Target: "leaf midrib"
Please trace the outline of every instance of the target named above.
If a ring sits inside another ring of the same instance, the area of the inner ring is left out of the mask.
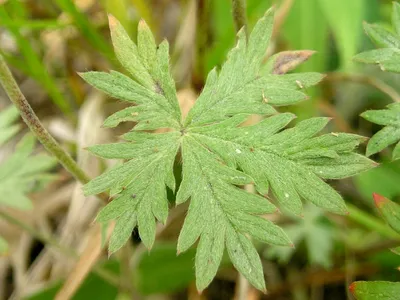
[[[193,122],[201,118],[202,115],[212,109],[214,109],[214,105],[220,104],[226,101],[228,97],[233,95],[244,90],[247,86],[260,79],[258,76],[256,76],[250,80],[242,85],[240,88],[229,93],[227,93],[221,97],[216,97],[214,92],[220,90],[219,83],[220,77],[218,77],[218,81],[211,91],[212,95],[211,99],[215,97],[215,101],[212,102],[214,103],[208,103],[205,107],[197,116],[193,117],[189,124],[187,124],[186,128],[204,127],[204,124],[194,125],[195,126],[190,126]]]

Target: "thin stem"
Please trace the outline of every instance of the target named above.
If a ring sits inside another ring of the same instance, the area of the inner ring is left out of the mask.
[[[242,28],[244,28],[246,35],[247,38],[248,36],[247,22],[246,11],[246,0],[232,0],[232,10],[233,18],[237,32]]]
[[[235,295],[235,299],[238,300],[244,300],[248,299],[249,291],[250,289],[250,285],[247,279],[240,273],[238,273],[237,284],[236,292]]]
[[[361,74],[356,74],[336,73],[329,73],[326,79],[332,81],[347,81],[364,84],[369,85],[379,90],[391,98],[395,102],[400,102],[400,96],[398,92],[390,86],[384,82],[376,78],[369,76]]]
[[[27,224],[2,210],[0,210],[0,218],[1,218],[25,231],[43,243],[51,246],[55,248],[64,255],[76,259],[80,257],[74,250],[64,246],[60,244],[57,240],[50,236],[44,234]],[[113,285],[119,287],[120,283],[119,279],[108,271],[98,266],[94,266],[93,270],[96,274]]]
[[[276,13],[273,30],[271,40],[275,40],[280,32],[281,29],[293,5],[294,1],[295,0],[284,0],[283,2]]]
[[[14,78],[3,57],[0,54],[0,82],[10,99],[18,109],[22,118],[36,137],[50,153],[54,155],[63,166],[79,181],[84,184],[91,180],[88,176],[78,165],[67,152],[65,152],[62,148],[43,126],[19,88]]]
[[[396,240],[400,240],[400,235],[397,233],[382,221],[377,218],[372,216],[353,205],[346,203],[349,213],[348,218],[349,218],[358,223],[369,229],[378,233],[387,238]]]

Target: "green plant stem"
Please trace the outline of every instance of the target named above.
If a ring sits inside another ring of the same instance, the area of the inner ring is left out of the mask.
[[[398,92],[390,86],[384,82],[376,78],[369,76],[361,74],[350,74],[335,72],[328,74],[329,75],[325,78],[330,81],[348,81],[363,84],[369,85],[379,90],[383,93],[390,97],[394,102],[400,102],[400,96]]]
[[[60,244],[57,240],[50,236],[45,235],[29,225],[23,222],[4,211],[0,209],[0,218],[4,219],[9,223],[16,226],[25,231],[40,241],[47,245],[49,245],[57,249],[61,253],[66,256],[76,259],[80,256],[73,250]],[[120,285],[120,281],[115,275],[104,269],[99,266],[94,266],[93,271],[99,276],[113,285],[119,287]]]
[[[0,54],[0,82],[10,99],[12,101],[19,111],[21,116],[32,132],[48,151],[55,156],[62,165],[79,181],[84,184],[89,182],[90,178],[88,176],[77,164],[68,153],[63,150],[62,148],[43,126],[19,88],[8,67],[3,57]]]
[[[232,0],[232,12],[235,25],[237,33],[241,28],[244,28],[246,35],[247,38],[248,36],[247,20],[246,13],[246,0]]]
[[[364,226],[364,227],[376,232],[387,238],[396,240],[400,240],[400,235],[398,234],[382,221],[380,219],[373,217],[367,213],[354,206],[350,204],[346,204],[349,212],[348,218]]]

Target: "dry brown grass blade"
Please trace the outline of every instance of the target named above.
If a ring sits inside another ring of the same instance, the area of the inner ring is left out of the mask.
[[[102,232],[100,224],[95,224],[92,229],[87,245],[81,256],[79,260],[68,277],[66,281],[55,297],[55,300],[66,300],[71,298],[77,290],[83,281],[87,276],[100,257],[102,253],[101,240],[102,242]],[[114,225],[110,225],[108,229],[107,236],[107,241],[111,233]]]
[[[13,270],[14,283],[15,285],[14,289],[14,293],[19,299],[22,292],[26,282],[26,271],[28,267],[28,262],[30,251],[32,244],[32,238],[28,233],[23,233],[20,238],[17,246],[11,255],[11,259]]]
[[[179,91],[178,91],[177,95],[180,107],[182,112],[182,116],[185,118],[190,110],[193,106],[196,100],[197,96],[197,95],[193,89],[183,89]]]
[[[174,63],[173,73],[176,80],[178,86],[182,88],[189,86],[191,82],[192,70],[194,65],[194,61],[196,41],[197,11],[197,1],[191,0],[188,4],[186,13],[179,31],[177,35],[176,42],[174,47],[173,58],[177,60]]]
[[[291,9],[294,2],[294,0],[284,0],[280,6],[276,14],[275,15],[275,19],[274,26],[272,34],[272,40],[275,40],[280,32],[281,29]]]
[[[97,91],[93,91],[88,97],[79,112],[78,127],[76,135],[77,139],[76,141],[78,150],[77,157],[78,165],[88,174],[93,178],[100,174],[100,164],[98,159],[89,153],[85,148],[91,145],[106,142],[108,135],[108,130],[100,127],[104,121],[103,110],[104,96]],[[80,252],[84,247],[88,234],[87,230],[90,226],[101,203],[94,197],[84,197],[82,190],[82,184],[76,183],[74,187],[70,204],[66,218],[61,230],[61,241],[63,245],[76,249]],[[64,277],[65,273],[73,267],[74,261],[64,259],[60,259],[54,263],[52,274],[56,277]]]

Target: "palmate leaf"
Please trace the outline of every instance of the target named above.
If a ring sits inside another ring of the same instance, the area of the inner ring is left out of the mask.
[[[381,110],[373,110],[365,111],[360,116],[369,121],[380,125],[384,125],[385,127],[379,131],[372,137],[368,143],[366,155],[369,156],[379,152],[390,145],[397,143],[393,151],[392,156],[394,160],[400,158],[400,103],[394,103],[387,106],[387,109]]]
[[[378,64],[383,71],[387,71],[400,73],[400,3],[393,2],[392,20],[393,32],[379,25],[364,24],[365,31],[376,45],[383,48],[360,53],[354,59],[358,61],[370,64]],[[387,110],[373,110],[367,111],[361,114],[362,117],[371,122],[381,125],[385,125],[385,127],[374,135],[368,143],[367,148],[367,156],[377,153],[392,144],[397,143],[393,153],[393,159],[400,158],[400,125],[400,104],[396,103],[387,106]]]
[[[20,126],[18,124],[14,124],[14,121],[19,117],[19,113],[17,109],[13,106],[11,106],[6,109],[0,113],[0,146],[4,144],[20,130]]]
[[[28,209],[32,208],[32,204],[26,194],[42,183],[47,182],[54,178],[46,172],[56,165],[56,160],[44,154],[31,155],[35,144],[35,138],[31,135],[27,133],[18,144],[13,154],[0,164],[0,204],[19,209]]]
[[[32,208],[32,203],[26,194],[54,178],[46,172],[56,165],[56,160],[46,155],[39,154],[35,155],[31,155],[35,144],[35,139],[31,134],[26,134],[17,145],[15,150],[11,156],[6,157],[4,161],[0,162],[0,207],[6,206],[18,209],[25,210]],[[12,106],[4,110],[0,115],[0,145],[3,144],[17,133],[20,127],[19,125],[14,125],[13,123],[19,115],[18,110]],[[0,235],[0,256],[6,253],[8,249],[6,241]]]
[[[138,226],[140,236],[146,247],[151,248],[155,238],[156,220],[165,223],[168,213],[167,187],[175,191],[173,168],[178,152],[181,152],[182,181],[176,195],[177,205],[191,199],[188,212],[178,240],[178,253],[185,251],[198,241],[195,263],[197,287],[200,291],[207,287],[216,274],[225,248],[235,267],[258,289],[265,290],[261,260],[249,237],[269,244],[292,246],[291,242],[282,229],[261,216],[278,211],[268,197],[273,195],[282,210],[301,215],[303,198],[332,212],[347,213],[343,198],[323,180],[348,177],[373,167],[373,161],[352,152],[364,138],[356,135],[335,133],[318,136],[329,120],[325,118],[316,118],[300,122],[294,128],[284,129],[296,117],[291,113],[278,114],[274,107],[293,104],[308,98],[301,90],[319,82],[324,76],[314,73],[280,75],[271,73],[277,68],[277,55],[262,68],[262,63],[272,31],[273,15],[270,10],[256,25],[247,42],[243,31],[238,32],[238,45],[229,53],[227,61],[219,72],[215,69],[209,73],[204,89],[186,118],[182,121],[174,84],[169,72],[168,45],[165,41],[157,47],[145,22],[139,23],[137,47],[131,40],[118,22],[110,16],[110,29],[117,57],[130,74],[130,78],[114,71],[108,73],[96,72],[82,73],[82,77],[95,87],[118,99],[130,102],[134,105],[114,114],[105,121],[105,126],[114,126],[125,121],[137,122],[132,131],[123,136],[126,142],[106,145],[96,145],[88,149],[102,158],[126,160],[123,164],[109,170],[85,185],[84,190],[87,195],[108,191],[115,197],[96,217],[99,222],[117,221],[109,245],[109,254],[117,251],[129,238],[134,227]],[[242,126],[251,113],[269,117],[252,126]],[[246,184],[255,184],[258,194],[248,193],[240,187]],[[148,130],[170,128],[167,133],[153,133]]]
[[[394,1],[393,2],[393,9],[392,16],[393,32],[378,24],[371,24],[365,23],[364,26],[365,31],[370,38],[380,49],[372,50],[358,54],[353,58],[357,61],[369,64],[377,64],[383,71],[387,71],[399,73],[400,71],[400,4]]]
[[[324,218],[323,211],[308,203],[305,210],[303,219],[297,219],[293,223],[282,227],[296,245],[304,241],[305,244],[308,261],[311,265],[318,265],[328,269],[332,264],[332,255],[334,243],[334,239],[333,228],[326,223]],[[295,249],[281,247],[275,246],[267,248],[266,256],[270,258],[278,258],[279,262],[286,265],[294,254]]]

